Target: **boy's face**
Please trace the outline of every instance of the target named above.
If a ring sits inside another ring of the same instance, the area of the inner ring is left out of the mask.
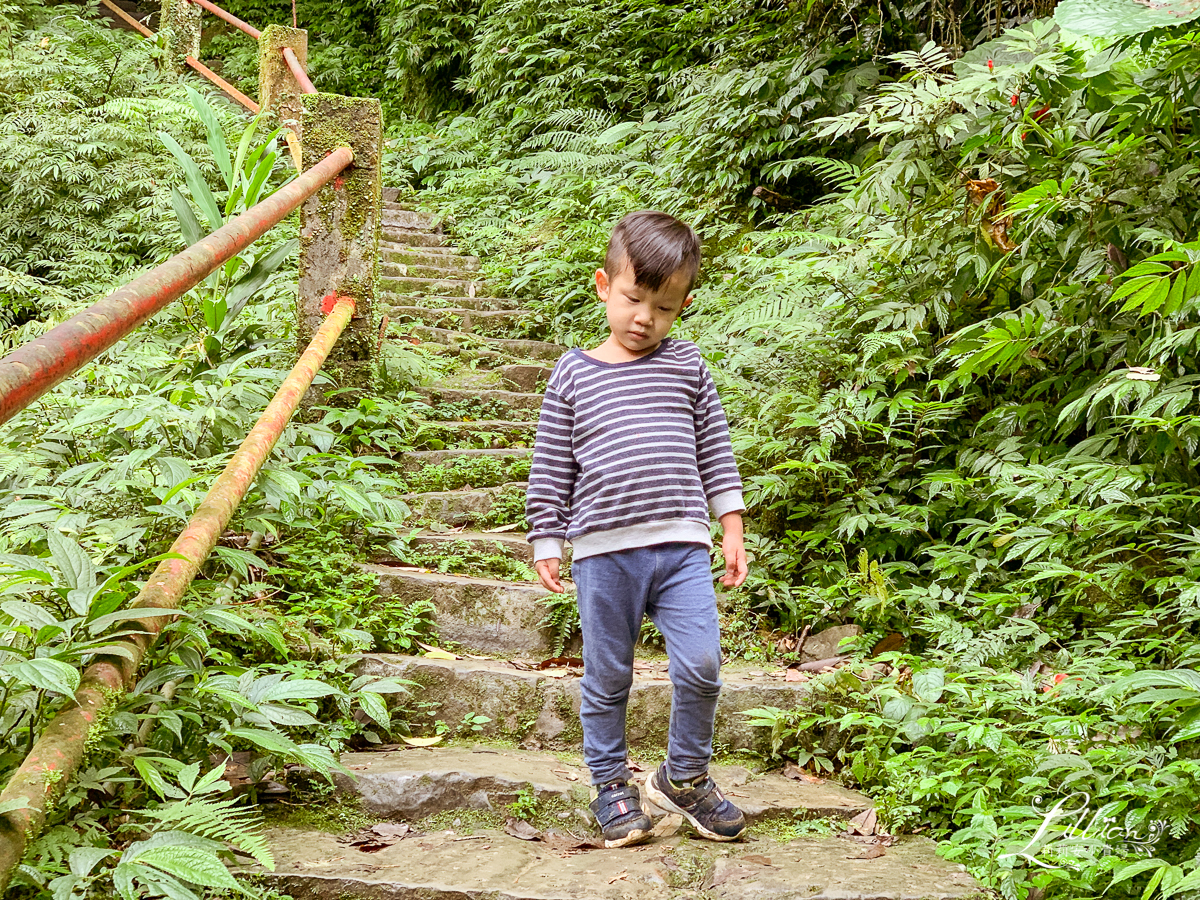
[[[607,320],[614,339],[634,356],[642,356],[657,348],[682,310],[692,302],[692,297],[688,295],[688,278],[683,269],[678,270],[656,290],[636,284],[633,267],[627,263],[614,276],[599,268],[595,274],[597,293],[606,306]]]

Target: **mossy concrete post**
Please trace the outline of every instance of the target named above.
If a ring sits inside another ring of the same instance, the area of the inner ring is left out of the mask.
[[[186,0],[162,0],[159,30],[165,37],[165,63],[176,73],[182,72],[187,66],[186,61],[187,56],[199,58],[203,9],[199,6]]]
[[[319,92],[303,96],[303,166],[306,171],[339,146],[349,146],[355,155],[353,163],[301,206],[298,319],[297,324],[298,348],[305,347],[326,316],[333,297],[350,295],[357,303],[354,317],[323,368],[340,386],[368,389],[373,382],[379,337],[375,298],[378,273],[378,250],[381,221],[382,114],[379,99],[353,98]]]
[[[261,32],[259,40],[259,102],[262,110],[277,118],[280,125],[295,132],[298,138],[302,138],[303,94],[283,55],[283,48],[290,48],[294,52],[301,67],[307,70],[307,31],[282,25],[270,24]]]

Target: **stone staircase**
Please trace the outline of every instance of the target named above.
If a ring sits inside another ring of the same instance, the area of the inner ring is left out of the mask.
[[[281,820],[269,833],[278,868],[264,877],[270,886],[298,898],[394,900],[553,900],[557,898],[806,898],[961,898],[982,893],[970,876],[937,856],[927,838],[837,837],[851,817],[868,812],[871,801],[828,780],[795,780],[761,770],[771,737],[741,713],[762,706],[793,707],[805,701],[804,687],[747,665],[726,666],[715,737],[722,761],[743,760],[749,764],[714,766],[714,776],[753,823],[746,841],[719,845],[697,839],[679,819],[656,810],[656,838],[640,847],[606,851],[587,844],[595,829],[587,813],[588,777],[580,757],[579,668],[541,664],[556,648],[523,526],[523,499],[542,385],[563,348],[528,335],[517,301],[490,295],[476,259],[454,250],[431,217],[403,209],[385,192],[382,304],[395,342],[421,342],[451,363],[446,381],[421,391],[430,411],[421,433],[439,447],[405,454],[401,470],[419,489],[405,496],[415,525],[426,526],[409,544],[426,568],[379,563],[363,567],[378,576],[380,595],[405,602],[432,601],[440,644],[458,657],[378,654],[363,658],[360,673],[404,678],[414,685],[405,703],[415,723],[424,714],[459,730],[454,745],[343,754],[339,796],[359,806],[366,820],[409,824],[377,826],[392,838],[373,844],[348,839],[345,826],[315,827],[311,820]],[[628,717],[631,752],[646,773],[663,754],[669,717],[670,685],[662,654],[647,653],[637,661]],[[462,559],[503,561],[502,572],[463,571]],[[514,817],[531,821],[522,839],[512,833]]]

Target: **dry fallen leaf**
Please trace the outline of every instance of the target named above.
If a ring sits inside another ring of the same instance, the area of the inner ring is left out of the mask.
[[[877,858],[885,855],[884,847],[878,844],[875,844],[864,849],[860,854],[853,856],[848,856],[847,859],[859,859],[863,860]]]
[[[809,677],[796,668],[789,668],[785,672],[784,678],[785,682],[804,682],[810,679]]]
[[[741,861],[753,863],[765,866],[773,866],[772,860],[768,857],[756,854],[752,854],[739,857]]]
[[[824,784],[826,780],[817,776],[809,774],[794,763],[790,762],[784,766],[782,773],[784,777],[801,782],[812,784]]]
[[[848,832],[865,836],[876,834],[877,828],[877,815],[874,809],[868,809],[851,819],[848,824],[847,829]]]
[[[444,737],[443,735],[429,737],[402,737],[403,742],[408,745],[414,747],[430,747],[435,745],[441,743]]]
[[[538,840],[542,838],[542,833],[536,828],[526,821],[512,817],[508,817],[505,821],[503,828],[506,833],[521,840],[532,841]]]
[[[580,777],[576,774],[567,770],[557,769],[553,769],[552,772],[557,775],[570,781],[578,781]]]

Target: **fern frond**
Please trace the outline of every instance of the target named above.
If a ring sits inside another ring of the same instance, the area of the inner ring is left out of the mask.
[[[144,810],[145,814],[169,827],[227,843],[250,856],[267,869],[274,869],[273,855],[262,833],[263,822],[255,809],[239,805],[239,797],[216,800],[191,797],[184,800],[176,801],[151,810]]]

